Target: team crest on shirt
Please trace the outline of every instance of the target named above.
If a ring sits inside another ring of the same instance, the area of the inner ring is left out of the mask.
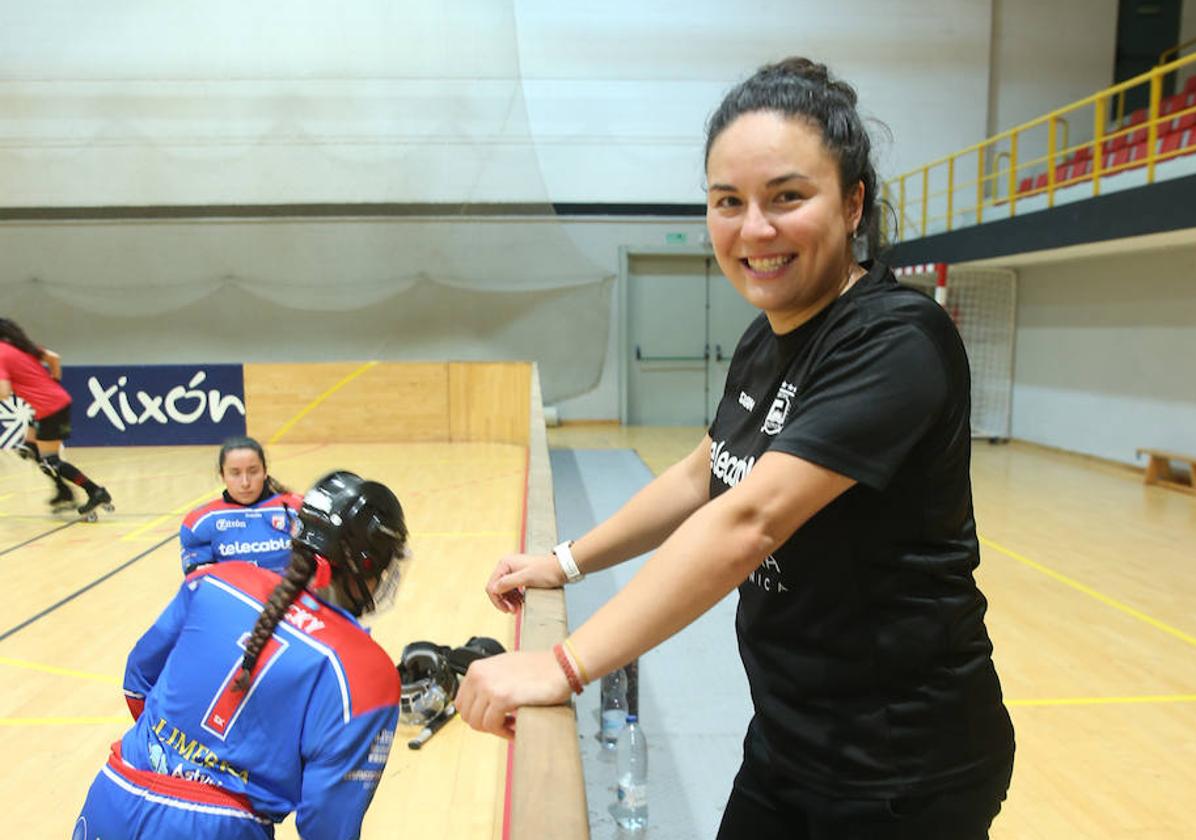
[[[761,430],[764,434],[777,435],[782,429],[790,411],[793,399],[796,393],[796,386],[783,381],[771,406]]]
[[[288,530],[287,527],[286,518],[285,514],[280,513],[272,516],[271,520],[271,524],[274,529],[280,531],[284,531]]]

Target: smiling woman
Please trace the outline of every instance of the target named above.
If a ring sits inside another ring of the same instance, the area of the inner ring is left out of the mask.
[[[858,180],[845,190],[841,184],[835,159],[825,150],[819,131],[806,123],[772,112],[753,112],[739,117],[722,132],[711,148],[707,164],[709,176],[707,223],[715,255],[724,274],[747,301],[765,312],[775,333],[786,333],[806,322],[866,272],[852,260],[851,240],[860,222],[865,188]]]
[[[785,333],[801,325],[866,273],[853,259],[853,241],[862,230],[868,236],[870,251],[875,254],[878,236],[875,171],[870,160],[871,142],[855,110],[856,96],[848,84],[828,79],[825,68],[802,58],[766,67],[726,97],[709,122],[706,149],[708,188],[707,225],[720,268],[743,297],[766,313],[774,332]],[[809,85],[794,85],[794,79],[807,79]]]
[[[525,587],[554,587],[657,549],[631,581],[552,653],[523,651],[474,663],[461,686],[456,708],[472,727],[510,736],[517,706],[561,702],[586,679],[598,679],[667,639],[739,587],[736,631],[755,710],[718,837],[722,838],[982,840],[1002,804],[1012,770],[1013,740],[984,621],[986,603],[972,576],[980,556],[971,504],[968,359],[951,319],[926,295],[900,286],[881,262],[856,263],[853,242],[862,230],[875,240],[876,178],[853,90],[808,59],[796,58],[764,67],[729,93],[710,120],[707,145],[708,227],[719,266],[740,295],[763,312],[743,333],[730,364],[724,395],[706,437],[607,520],[551,554],[501,558],[486,587],[496,608],[512,611]]]

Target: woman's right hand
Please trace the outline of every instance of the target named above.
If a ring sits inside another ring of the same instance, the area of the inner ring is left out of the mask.
[[[514,612],[523,601],[522,588],[556,588],[564,585],[566,577],[555,554],[514,554],[503,557],[496,566],[486,585],[486,592],[495,607],[504,612]]]

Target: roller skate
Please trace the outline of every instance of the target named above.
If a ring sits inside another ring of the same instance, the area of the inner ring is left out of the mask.
[[[95,491],[89,491],[87,501],[76,509],[78,514],[89,522],[94,522],[98,520],[97,508],[101,507],[106,511],[110,512],[114,510],[111,496],[104,487],[96,487]]]
[[[52,498],[48,500],[48,504],[54,513],[59,513],[76,509],[76,499],[70,486],[65,484],[59,484],[56,493]]]

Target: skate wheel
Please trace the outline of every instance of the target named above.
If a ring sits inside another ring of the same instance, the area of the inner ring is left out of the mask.
[[[102,505],[103,509],[108,512],[114,512],[115,508],[112,503]]]
[[[98,515],[93,511],[86,514],[84,518],[88,522],[94,523],[98,521]]]

